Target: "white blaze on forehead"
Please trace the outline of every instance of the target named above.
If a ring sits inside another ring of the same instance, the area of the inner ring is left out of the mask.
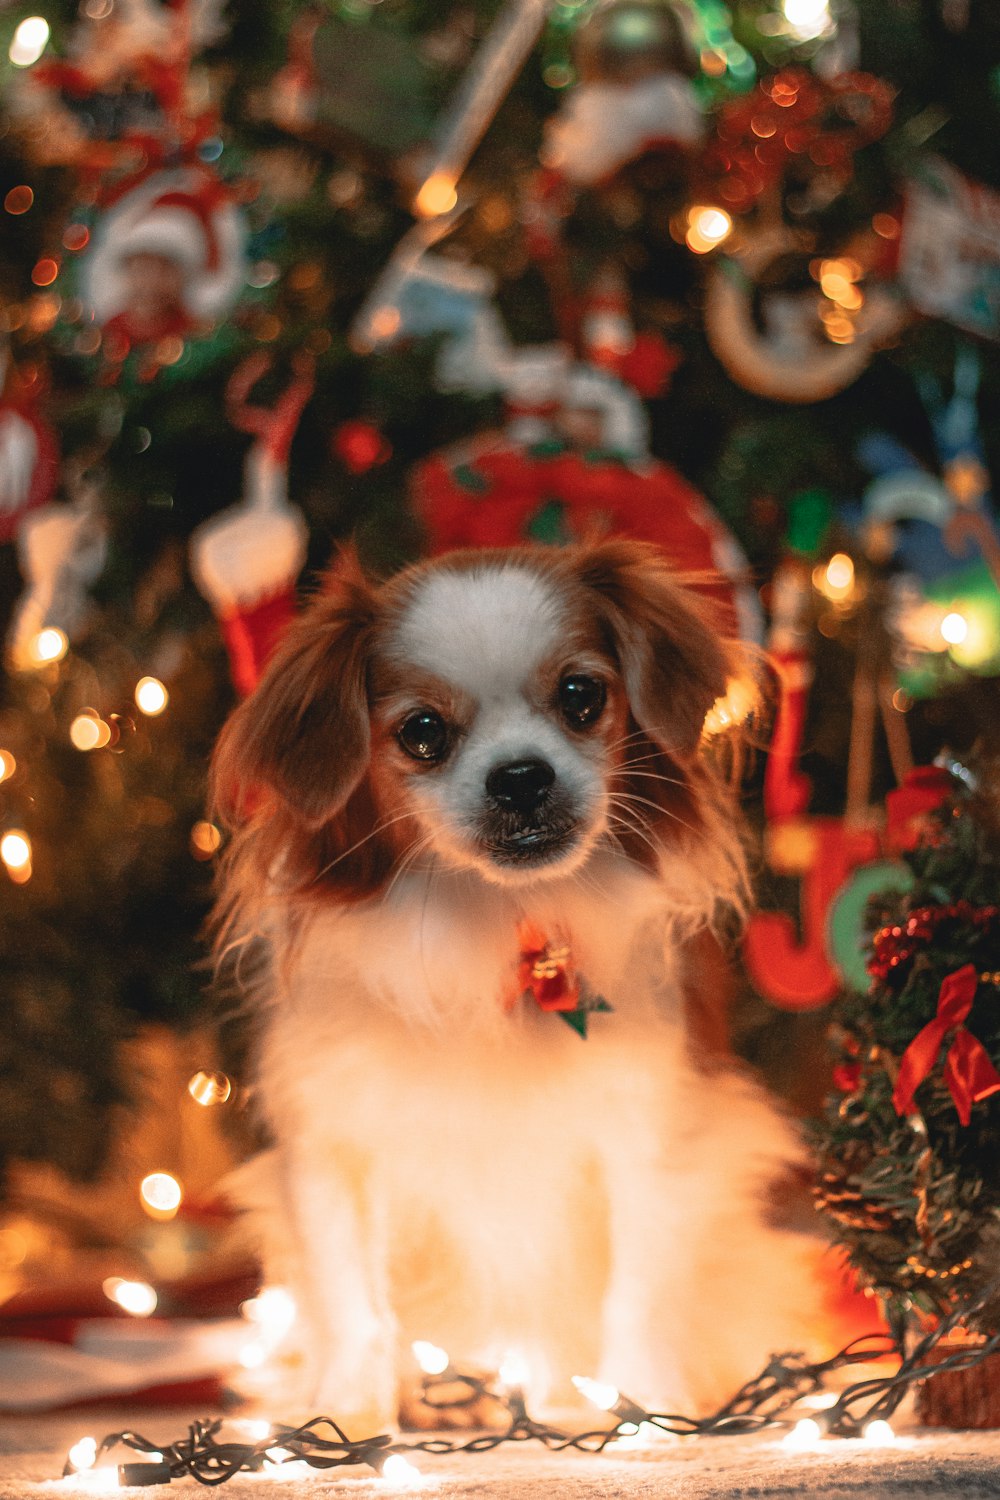
[[[559,595],[548,581],[526,568],[510,564],[485,565],[464,571],[437,570],[422,578],[402,617],[396,643],[408,663],[437,676],[481,701],[520,686],[536,672],[542,661],[552,654],[565,628]]]

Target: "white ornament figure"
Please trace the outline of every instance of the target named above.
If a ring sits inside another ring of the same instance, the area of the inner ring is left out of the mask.
[[[22,523],[17,538],[18,561],[27,587],[16,609],[8,637],[8,651],[13,667],[24,670],[41,664],[36,644],[43,630],[57,629],[72,641],[84,626],[87,613],[86,591],[102,573],[107,556],[107,534],[105,521],[89,498],[70,505],[52,504],[31,512]]]

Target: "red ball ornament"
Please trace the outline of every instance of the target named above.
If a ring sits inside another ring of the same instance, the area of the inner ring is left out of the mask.
[[[343,422],[334,434],[331,446],[334,454],[352,475],[362,475],[374,467],[387,461],[393,450],[377,427],[363,420],[355,419]]]

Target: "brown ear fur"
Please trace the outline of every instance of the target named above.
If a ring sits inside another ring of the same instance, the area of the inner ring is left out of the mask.
[[[229,821],[242,819],[264,788],[276,793],[310,828],[319,828],[342,808],[366,774],[371,750],[367,690],[367,662],[376,619],[375,593],[353,554],[344,553],[327,576],[322,591],[293,626],[271,660],[258,687],[226,722],[216,747],[212,771],[215,804]]]
[[[634,720],[656,744],[674,755],[687,758],[697,751],[706,713],[716,699],[726,691],[727,655],[709,604],[679,582],[654,545],[625,539],[611,539],[581,550],[576,561],[577,579],[597,596],[599,608],[611,632]]]

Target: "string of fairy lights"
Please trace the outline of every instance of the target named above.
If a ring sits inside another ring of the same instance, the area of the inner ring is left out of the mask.
[[[652,1445],[657,1439],[747,1435],[773,1429],[783,1431],[783,1447],[805,1451],[827,1438],[859,1439],[876,1448],[896,1440],[889,1418],[918,1383],[977,1365],[1000,1350],[1000,1332],[977,1342],[950,1343],[958,1330],[971,1324],[1000,1288],[995,1284],[977,1301],[959,1306],[906,1351],[894,1334],[872,1334],[857,1338],[829,1359],[809,1363],[801,1353],[778,1354],[717,1411],[705,1417],[651,1412],[612,1385],[583,1376],[573,1377],[577,1389],[611,1420],[583,1431],[567,1431],[531,1417],[525,1400],[530,1371],[518,1356],[509,1356],[492,1377],[462,1372],[442,1348],[424,1340],[411,1346],[422,1373],[422,1399],[429,1408],[441,1412],[490,1404],[502,1417],[502,1425],[460,1439],[436,1434],[405,1440],[387,1433],[352,1440],[332,1416],[318,1416],[295,1428],[259,1420],[218,1418],[192,1422],[185,1435],[168,1445],[157,1444],[132,1429],[80,1438],[67,1453],[62,1484],[97,1491],[119,1487],[160,1485],[186,1478],[214,1486],[246,1473],[295,1478],[342,1468],[367,1468],[395,1488],[417,1487],[424,1477],[411,1456],[478,1455],[514,1443],[533,1443],[552,1453],[570,1450],[593,1455]],[[828,1389],[828,1380],[837,1370],[876,1364],[876,1372],[837,1391]],[[102,1462],[123,1448],[129,1456],[115,1463]],[[890,1373],[879,1368],[889,1358],[899,1361]]]

